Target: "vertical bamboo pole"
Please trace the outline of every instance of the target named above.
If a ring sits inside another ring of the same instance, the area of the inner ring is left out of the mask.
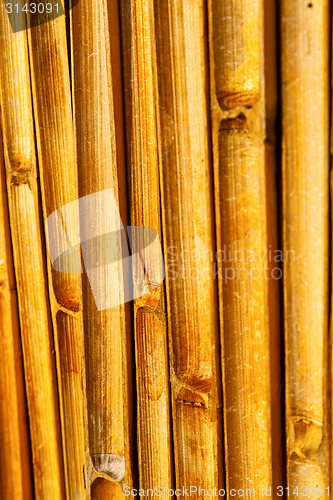
[[[279,232],[279,220],[280,216],[279,209],[279,198],[278,187],[281,172],[280,168],[279,131],[279,112],[278,77],[277,44],[278,40],[277,25],[277,0],[264,0],[264,49],[266,132],[265,148],[266,180],[267,239],[268,267],[269,271],[268,290],[269,301],[268,305],[270,340],[271,408],[272,446],[272,458],[273,490],[276,494],[278,486],[285,485],[285,472],[284,449],[281,444],[284,440],[283,397],[283,362],[282,345],[283,341],[280,300],[282,289],[282,267],[281,244]]]
[[[130,0],[123,3],[122,19],[124,28],[123,47],[125,70],[125,93],[130,184],[131,226],[148,226],[147,230],[132,237],[132,251],[135,256],[139,247],[146,248],[149,243],[149,238],[155,231],[161,241],[161,231],[158,159],[157,120],[157,91],[155,47],[154,4],[152,0]],[[169,490],[172,486],[171,437],[167,330],[163,283],[149,293],[144,293],[142,283],[134,278],[140,274],[141,261],[136,261],[133,268],[134,280],[134,297],[142,296],[134,301],[134,323],[137,373],[138,424],[138,447],[139,479],[140,488],[147,489],[162,486]],[[150,283],[163,274],[163,263],[154,250],[141,250]],[[150,272],[154,272],[155,276],[149,276]]]
[[[75,205],[67,205],[78,199],[78,188],[72,115],[65,19],[62,15],[53,20],[30,29],[28,33],[33,97],[36,127],[37,144],[44,217],[45,219],[57,210],[64,228],[48,228],[50,250],[56,254],[62,253],[61,240],[56,237],[55,229],[65,232],[69,241],[79,232],[78,214]],[[78,273],[77,262],[80,258],[74,247],[72,257],[66,261],[66,272],[59,272],[52,267],[49,258],[48,265],[49,289],[52,317],[55,334],[55,347],[57,354],[57,360],[65,469],[66,492],[68,499],[86,498],[87,494],[86,478],[88,469],[85,447],[85,409],[84,358],[83,333],[81,303],[81,277]]]
[[[257,495],[262,496],[262,489],[272,486],[270,403],[269,338],[267,299],[266,216],[265,212],[264,109],[264,92],[261,74],[263,69],[263,1],[210,0],[209,7],[213,148],[215,179],[215,196],[218,250],[220,297],[220,309],[223,316],[222,339],[226,477],[228,490],[241,488],[254,489]]]
[[[102,268],[95,268],[94,277],[85,275],[83,280],[84,318],[86,337],[87,389],[90,451],[95,469],[127,484],[132,484],[128,439],[128,409],[126,375],[126,311],[124,305],[123,274],[121,259],[122,251],[121,233],[122,226],[119,214],[119,204],[117,162],[117,145],[114,118],[112,63],[110,49],[108,6],[106,0],[95,2],[91,0],[82,0],[72,9],[73,79],[73,84],[80,196],[87,196],[97,193],[95,213],[86,215],[94,218],[93,228],[88,224],[81,225],[81,240],[86,241],[96,236],[98,242],[91,255],[85,255],[85,267],[89,271],[95,262],[107,264]],[[113,245],[107,244],[110,233],[115,235]],[[116,306],[104,305],[116,301]],[[112,208],[107,212],[108,202]],[[93,280],[94,297],[91,286]],[[98,305],[94,300],[98,296]],[[113,266],[108,265],[113,259]]]
[[[27,425],[22,426],[22,419],[27,420],[23,383],[24,379],[22,359],[18,357],[19,328],[15,282],[12,266],[10,235],[6,198],[7,198],[2,143],[0,149],[0,298],[0,430],[0,483],[1,499],[6,500],[31,500],[33,495],[32,472],[30,463],[29,442],[29,430]]]
[[[6,172],[15,268],[17,282],[27,395],[28,400],[36,499],[63,499],[61,447],[59,442],[56,391],[56,384],[52,367],[53,363],[51,352],[52,347],[45,285],[44,268],[41,245],[34,138],[32,114],[28,53],[25,31],[13,34],[3,4],[0,10],[1,35],[0,42],[1,111],[4,139]]]
[[[207,489],[219,486],[217,453],[221,446],[218,420],[219,392],[217,381],[219,374],[217,340],[218,334],[216,289],[213,273],[213,210],[211,200],[211,184],[206,92],[208,80],[205,41],[205,9],[202,1],[185,2],[178,0],[156,0],[155,7],[161,138],[161,170],[164,248],[166,263],[166,283],[169,331],[171,340],[171,376],[176,482],[177,488],[193,486]]]
[[[328,94],[329,74],[329,2],[325,0],[303,2],[283,0],[281,4],[282,68],[282,127],[283,209],[284,271],[284,292],[286,361],[287,480],[291,489],[299,485],[306,487],[317,485],[326,488],[329,484],[329,473],[327,405],[327,347],[328,325],[328,181],[329,161],[328,154],[329,98]],[[325,489],[321,498],[326,498],[327,493]],[[315,494],[313,498],[319,498],[319,494]]]

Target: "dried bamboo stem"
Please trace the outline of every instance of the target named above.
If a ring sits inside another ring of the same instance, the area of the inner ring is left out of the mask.
[[[329,163],[328,152],[329,99],[328,94],[329,72],[329,1],[323,0],[308,3],[283,0],[281,6],[282,60],[282,123],[283,135],[282,152],[283,188],[284,289],[286,364],[287,479],[289,487],[318,485],[326,488],[329,484],[329,470],[327,414],[327,386],[328,288],[328,180]],[[326,498],[326,490],[321,498]]]
[[[207,74],[206,53],[204,41],[205,27],[205,14],[202,1],[184,2],[179,0],[155,1],[155,12],[161,131],[161,169],[164,245],[166,264],[166,281],[168,316],[168,324],[171,340],[171,375],[176,478],[177,487],[194,485],[205,489],[218,487],[218,442],[221,448],[218,418],[219,392],[217,384],[218,370],[218,358],[217,339],[218,335],[216,290],[213,274],[213,211],[211,201],[211,186],[209,148],[207,132],[207,111],[206,88]]]
[[[1,430],[0,443],[0,483],[1,499],[6,500],[32,500],[32,472],[30,463],[29,442],[29,431],[28,426],[22,427],[22,418],[27,419],[23,390],[24,378],[22,360],[18,360],[17,351],[17,343],[20,334],[18,320],[17,299],[14,287],[15,283],[13,279],[9,224],[6,200],[7,199],[2,145],[1,143],[0,154],[0,360],[0,426]]]
[[[225,449],[227,489],[252,488],[261,496],[261,488],[269,488],[272,484],[270,405],[269,338],[267,299],[267,285],[264,272],[267,268],[266,245],[264,134],[264,95],[261,75],[263,64],[263,4],[262,0],[238,2],[233,0],[209,0],[209,10],[212,112],[213,148],[214,161],[218,259],[219,263],[220,306],[223,317],[222,342],[224,401]]]
[[[79,232],[78,214],[74,204],[70,210],[63,207],[78,199],[77,171],[75,160],[75,146],[72,116],[65,20],[63,16],[30,29],[28,35],[31,63],[31,71],[33,95],[44,217],[45,219],[56,210],[65,225],[57,230],[65,232],[70,243],[73,235]],[[68,258],[66,272],[59,272],[53,268],[48,259],[49,290],[57,356],[57,368],[58,372],[65,469],[66,493],[69,499],[83,498],[87,496],[86,478],[88,466],[85,448],[85,401],[83,332],[81,306],[81,276],[77,272],[77,261],[79,257],[74,249],[72,260]],[[49,233],[50,250],[59,256],[62,251],[61,240]]]
[[[108,5],[106,1],[82,0],[72,9],[73,78],[80,197],[100,193],[91,199],[95,204],[94,213],[86,214],[94,219],[93,227],[88,223],[81,226],[81,241],[87,241],[96,238],[97,243],[90,255],[85,255],[85,266],[88,274],[83,279],[84,317],[86,337],[87,389],[90,451],[96,471],[107,474],[117,480],[131,485],[131,469],[128,444],[128,426],[126,370],[126,314],[124,303],[123,276],[120,235],[122,226],[119,214],[118,177],[116,151],[117,147],[115,131],[109,34]],[[112,245],[107,239],[113,232],[115,236]],[[96,267],[95,263],[105,262],[105,266]],[[112,309],[110,303],[116,304]]]
[[[283,434],[284,422],[282,413],[283,409],[283,396],[282,331],[280,299],[282,286],[282,264],[277,256],[280,252],[279,225],[278,198],[278,188],[277,184],[280,177],[280,161],[278,144],[278,121],[279,117],[277,45],[278,38],[277,27],[277,0],[264,0],[264,14],[265,37],[264,41],[265,79],[266,127],[265,153],[266,175],[266,199],[268,266],[270,279],[268,280],[270,347],[271,399],[272,456],[273,492],[278,492],[278,487],[284,485],[285,479],[284,463]]]
[[[161,231],[157,131],[157,91],[154,26],[154,6],[152,0],[130,0],[123,3],[122,13],[124,38],[123,49],[125,69],[125,95],[127,123],[128,153],[130,184],[131,226],[147,226],[151,229],[134,239],[132,251],[136,255],[139,246],[146,249],[141,251],[148,274],[153,271],[158,275],[163,275],[163,264],[153,250],[148,251],[149,238],[155,230],[161,241]],[[138,424],[138,455],[140,488],[147,489],[162,486],[169,490],[172,486],[171,440],[168,352],[164,289],[162,284],[149,293],[143,292],[143,284],[134,278],[134,297],[142,296],[134,301],[134,322],[137,375]],[[133,272],[134,276],[140,276],[140,267],[143,263],[139,260],[134,263]],[[150,282],[155,277],[150,276]]]
[[[51,343],[40,233],[33,124],[32,117],[28,52],[25,31],[13,34],[3,4],[0,10],[1,35],[0,68],[2,119],[4,139],[6,172],[15,268],[17,281],[26,382],[30,421],[31,440],[35,478],[35,494],[38,499],[63,499],[61,451],[58,432],[56,390],[56,384],[52,366]]]

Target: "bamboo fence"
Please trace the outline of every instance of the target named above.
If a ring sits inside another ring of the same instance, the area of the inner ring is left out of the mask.
[[[333,177],[329,174],[332,151],[332,4],[331,0],[5,0],[0,3],[0,500],[115,500],[126,497],[173,498],[201,497],[329,499],[333,482],[332,343],[332,207]]]

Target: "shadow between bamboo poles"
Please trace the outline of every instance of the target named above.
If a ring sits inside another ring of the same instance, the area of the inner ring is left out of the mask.
[[[282,108],[282,162],[283,184],[283,234],[284,254],[290,257],[284,261],[285,357],[286,371],[286,414],[287,482],[290,487],[301,485],[308,488],[313,485],[321,486],[324,490],[323,498],[327,497],[327,487],[330,481],[327,395],[328,299],[328,248],[329,140],[329,22],[330,18],[329,1],[308,2],[283,1],[280,8],[281,24]],[[316,492],[313,498],[319,498],[320,494]],[[297,498],[295,493],[290,498]]]
[[[77,171],[75,157],[75,146],[72,115],[65,19],[63,16],[29,29],[28,34],[29,50],[39,169],[40,174],[44,221],[52,214],[63,222],[56,228],[47,223],[47,232],[50,255],[55,254],[60,256],[63,250],[57,231],[70,242],[79,231],[79,222],[77,210],[69,208],[68,204],[77,200],[78,192]],[[48,269],[49,292],[57,358],[57,368],[59,387],[65,474],[66,496],[70,499],[87,497],[87,476],[89,465],[86,454],[84,353],[81,296],[81,277],[78,272],[75,258],[66,260],[66,268],[57,271],[48,258]]]
[[[21,347],[16,288],[12,257],[12,251],[10,237],[10,230],[3,153],[2,137],[1,135],[0,158],[0,259],[1,263],[0,282],[0,424],[1,431],[0,446],[0,488],[2,500],[33,500],[33,481],[30,450],[28,419],[25,394],[23,364]]]
[[[4,137],[6,172],[15,268],[18,293],[23,354],[29,415],[36,498],[63,498],[63,484],[61,446],[59,440],[57,391],[53,368],[52,346],[41,243],[38,206],[37,179],[29,70],[28,51],[25,31],[13,34],[5,10],[5,6],[1,5],[0,13],[1,19],[1,89],[2,120]],[[13,113],[13,103],[15,103],[15,113]]]
[[[218,331],[216,286],[213,273],[213,216],[211,204],[211,185],[207,114],[207,89],[208,71],[204,39],[206,24],[204,5],[201,1],[185,2],[174,0],[167,2],[156,0],[154,4],[156,33],[160,123],[161,186],[168,323],[170,342],[171,385],[176,487],[187,487],[191,485],[207,489],[219,486],[218,447],[221,443],[218,424],[219,390],[217,381],[218,351],[217,343]]]
[[[262,0],[246,2],[211,0],[208,3],[210,38],[211,101],[217,243],[219,270],[220,309],[223,320],[221,331],[224,407],[226,482],[228,491],[233,488],[253,488],[258,496],[262,496],[262,488],[272,487],[269,346],[268,304],[267,282],[264,275],[267,264],[266,218],[264,136],[264,92],[262,76],[263,64],[263,4]]]
[[[266,181],[267,231],[267,248],[269,273],[268,288],[268,301],[270,340],[271,407],[272,447],[272,484],[275,494],[280,490],[276,489],[281,485],[285,486],[285,451],[282,445],[285,439],[284,428],[283,365],[283,340],[281,315],[283,310],[280,304],[282,297],[282,263],[278,256],[282,247],[282,239],[280,233],[280,177],[281,173],[280,164],[280,131],[278,127],[279,119],[280,102],[279,95],[278,54],[277,50],[278,36],[277,4],[276,0],[264,0],[264,35],[265,85],[266,135],[265,146]]]

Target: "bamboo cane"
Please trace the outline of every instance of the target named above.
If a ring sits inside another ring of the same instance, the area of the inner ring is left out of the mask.
[[[131,226],[149,226],[149,230],[136,237],[132,242],[132,251],[135,256],[139,247],[143,247],[144,263],[151,283],[156,279],[156,275],[163,276],[163,264],[154,250],[145,249],[154,230],[161,239],[157,130],[157,96],[155,67],[154,6],[151,0],[131,0],[123,3],[122,17],[124,29],[123,48],[125,71],[125,95],[127,123],[127,134],[130,186]],[[134,278],[139,275],[142,262],[138,261],[133,265],[134,283],[134,297],[143,296],[134,300],[134,323],[137,373],[138,451],[139,479],[140,488],[146,489],[162,486],[169,490],[172,486],[171,437],[168,353],[164,290],[162,284],[147,293],[143,292],[143,284]],[[150,272],[154,272],[155,276],[149,276]]]
[[[278,129],[279,109],[278,81],[277,46],[278,37],[277,28],[277,4],[275,0],[264,0],[264,18],[265,36],[264,40],[265,80],[266,137],[265,144],[267,233],[267,245],[269,277],[268,283],[270,344],[271,402],[272,452],[272,481],[273,490],[276,494],[278,486],[285,485],[284,456],[284,450],[281,444],[284,440],[283,402],[282,389],[283,385],[281,315],[280,299],[282,287],[282,264],[278,256],[281,246],[279,231],[278,192],[278,183],[280,179],[280,161],[278,145],[279,135]]]
[[[329,2],[323,0],[316,2],[282,1],[281,8],[282,62],[282,134],[283,202],[284,279],[285,336],[286,350],[286,421],[287,443],[287,480],[291,490],[299,485],[306,487],[319,485],[324,489],[323,499],[327,496],[326,488],[329,484],[329,474],[327,404],[327,388],[328,286],[328,181],[329,162],[328,153],[329,98],[328,94],[329,74]],[[319,492],[312,498],[319,498]],[[296,493],[290,497],[296,499]]]
[[[119,210],[123,226],[129,226],[129,215],[127,171],[127,162],[126,155],[124,114],[122,45],[120,23],[120,8],[118,0],[107,0],[108,12],[108,24],[110,41],[111,69],[112,80],[113,114],[114,123],[118,125],[115,128],[115,134],[117,169]],[[137,458],[136,431],[136,410],[135,406],[136,390],[135,357],[133,338],[133,312],[132,301],[125,302],[125,309],[126,351],[123,352],[126,357],[126,372],[124,373],[125,379],[127,406],[126,411],[126,417],[128,424],[128,451],[133,471]],[[126,273],[130,267],[125,264],[124,269]]]
[[[125,484],[131,484],[131,467],[128,442],[128,411],[126,373],[127,356],[126,337],[126,311],[124,305],[123,274],[121,259],[122,242],[120,236],[122,226],[119,214],[118,176],[116,151],[117,147],[114,120],[113,87],[109,37],[108,3],[104,1],[81,0],[72,10],[73,82],[80,197],[96,194],[92,199],[96,200],[93,229],[87,224],[80,228],[82,241],[96,237],[98,242],[91,255],[85,255],[85,264],[88,274],[83,279],[84,317],[86,337],[87,389],[90,451],[95,469]],[[103,244],[103,237],[111,233],[115,234],[114,245]],[[105,267],[92,270],[93,262],[106,262]],[[113,266],[108,265],[114,259]],[[112,309],[110,303],[116,304]]]
[[[215,190],[221,314],[223,318],[222,337],[222,355],[224,399],[225,451],[227,489],[254,489],[257,495],[262,496],[262,488],[272,487],[270,400],[269,341],[267,298],[267,286],[265,275],[267,269],[266,246],[264,129],[264,95],[261,74],[263,66],[263,4],[260,0],[243,2],[211,0],[209,6],[210,45],[213,147],[215,179]]]
[[[4,138],[6,172],[16,277],[17,281],[26,384],[30,421],[30,426],[36,498],[50,498],[59,499],[63,498],[63,487],[61,449],[59,440],[56,393],[56,384],[52,366],[53,362],[51,351],[52,345],[45,286],[44,271],[41,243],[33,127],[28,54],[25,31],[13,34],[3,4],[0,9],[1,36],[0,67],[2,119]]]
[[[22,359],[18,356],[19,350],[18,343],[20,342],[16,291],[15,286],[15,279],[12,267],[12,263],[8,214],[8,210],[6,202],[6,187],[2,143],[0,149],[0,269],[0,407],[0,488],[2,500],[31,500],[33,495],[32,474],[30,462],[29,437],[29,430],[27,425],[22,425],[22,419],[27,420],[27,411],[24,398],[24,379]]]
[[[79,234],[79,224],[78,215],[75,205],[67,205],[78,199],[78,188],[72,115],[65,20],[63,16],[32,28],[28,32],[29,47],[31,62],[31,72],[39,166],[41,182],[43,209],[45,219],[57,210],[65,227],[56,230],[65,232],[70,243],[75,234]],[[65,469],[66,492],[69,499],[87,498],[87,475],[89,475],[89,464],[85,446],[85,394],[83,330],[81,306],[81,277],[76,266],[81,259],[74,248],[72,258],[67,260],[65,272],[58,272],[48,259],[49,291],[53,324],[55,333],[55,347],[57,354],[57,360]],[[61,242],[52,232],[56,228],[49,228],[49,251],[59,255],[62,251]]]
[[[217,380],[219,368],[217,342],[218,335],[216,290],[213,273],[213,210],[211,202],[211,187],[209,145],[207,133],[207,104],[206,95],[207,69],[204,39],[205,29],[205,14],[202,1],[186,2],[171,0],[166,3],[162,1],[155,1],[156,13],[157,62],[159,85],[162,202],[164,247],[166,263],[166,280],[168,325],[171,341],[171,378],[176,481],[177,488],[193,486],[209,489],[219,486],[218,451],[222,446],[220,439],[218,413],[220,398]]]

